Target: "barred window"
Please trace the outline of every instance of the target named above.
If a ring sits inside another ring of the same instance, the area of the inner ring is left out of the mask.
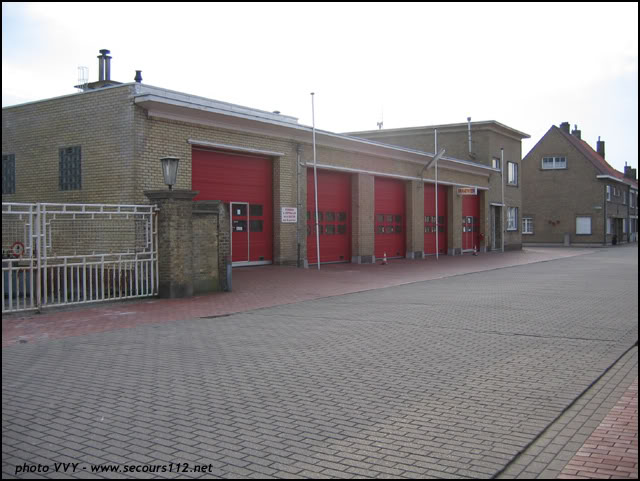
[[[15,154],[3,154],[2,161],[2,194],[15,194],[16,183],[15,180],[16,179],[15,172],[16,165],[15,164]]]
[[[81,162],[81,146],[73,146],[75,147],[61,148],[59,150],[59,189],[63,191],[72,190],[80,190],[82,187]]]

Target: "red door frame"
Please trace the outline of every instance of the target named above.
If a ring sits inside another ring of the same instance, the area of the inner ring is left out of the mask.
[[[476,195],[462,195],[462,251],[479,250],[480,232],[480,206],[479,201],[480,197],[477,193]]]
[[[271,159],[263,157],[193,148],[192,153],[192,189],[200,192],[193,200],[218,200],[228,204],[231,210],[231,203],[247,204],[247,211],[236,217],[230,209],[232,262],[236,265],[266,264],[273,262],[273,167]],[[237,254],[247,248],[247,240],[249,248],[249,260],[241,260]],[[235,230],[237,229],[238,235],[234,237]]]
[[[346,173],[326,170],[318,170],[318,208],[321,263],[336,262],[351,262],[351,175]],[[315,229],[315,186],[313,169],[307,169],[307,258],[309,264],[317,264],[317,249]]]
[[[375,239],[374,254],[376,258],[383,258],[385,254],[389,258],[406,257],[406,220],[405,195],[406,185],[405,181],[383,177],[375,177],[374,191],[375,217]]]

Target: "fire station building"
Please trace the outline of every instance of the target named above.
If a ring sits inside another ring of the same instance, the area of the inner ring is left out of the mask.
[[[312,128],[299,124],[296,118],[163,89],[136,82],[122,84],[103,78],[75,94],[3,108],[3,202],[63,202],[141,204],[150,202],[143,192],[165,189],[159,160],[170,155],[180,159],[176,189],[198,191],[194,200],[222,200],[230,215],[232,262],[234,266],[277,264],[302,266],[317,263]],[[521,139],[529,136],[495,121],[345,134],[316,130],[316,158],[318,201],[318,230],[321,263],[338,262],[371,263],[380,258],[420,258],[438,253],[456,255],[468,252],[520,248],[520,185]],[[447,150],[437,163],[437,185],[434,140],[437,133],[438,148]]]

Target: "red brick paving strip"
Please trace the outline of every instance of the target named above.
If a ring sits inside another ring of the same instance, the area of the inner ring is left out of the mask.
[[[630,387],[582,447],[570,461],[557,478],[561,479],[638,479],[638,381],[637,377]]]

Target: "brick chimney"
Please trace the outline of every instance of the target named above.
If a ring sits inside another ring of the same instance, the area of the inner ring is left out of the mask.
[[[579,139],[581,139],[581,131],[577,129],[577,125],[574,125],[574,130],[570,133]]]
[[[559,128],[568,134],[570,134],[570,126],[569,122],[564,122],[562,123],[561,123]]]
[[[597,146],[597,152],[604,160],[605,158],[605,142],[600,140],[600,136],[598,137]]]
[[[625,164],[624,169],[624,177],[632,180],[636,180],[636,169],[632,168],[629,166]]]

